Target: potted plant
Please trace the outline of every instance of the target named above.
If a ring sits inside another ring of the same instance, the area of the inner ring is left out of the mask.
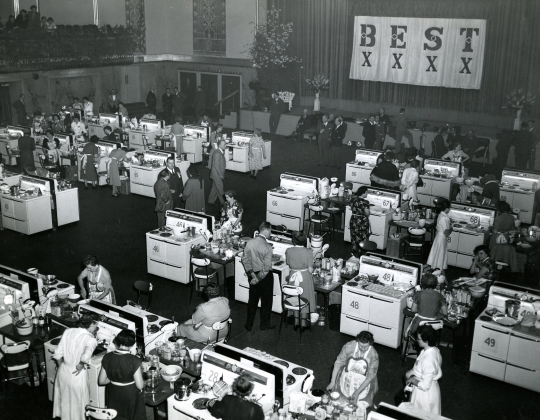
[[[514,125],[514,130],[520,130],[521,122],[521,117],[523,110],[525,113],[529,112],[535,103],[536,96],[534,96],[529,92],[525,93],[523,88],[519,88],[517,89],[513,89],[510,93],[506,95],[506,105],[501,108],[506,109],[510,112],[515,116]]]

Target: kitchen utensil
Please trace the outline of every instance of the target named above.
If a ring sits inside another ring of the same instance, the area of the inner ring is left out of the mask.
[[[516,318],[510,317],[506,315],[495,315],[493,318],[494,321],[501,325],[506,326],[515,326],[518,322]]]
[[[518,300],[509,299],[505,301],[505,312],[507,316],[517,319],[519,315],[519,311],[521,303],[519,300]]]
[[[181,376],[182,372],[183,371],[181,367],[176,365],[169,365],[162,369],[161,374],[162,378],[166,381],[169,382],[173,382],[177,380]]]
[[[191,360],[195,363],[196,363],[200,362],[201,356],[201,350],[199,349],[192,349],[188,348],[188,350]]]
[[[77,303],[80,299],[80,294],[70,294],[68,297],[69,301],[72,303]]]
[[[189,379],[185,378],[181,378],[176,381],[174,386],[175,394],[175,399],[179,401],[183,401],[188,400],[191,393],[191,391],[190,386],[191,382]]]

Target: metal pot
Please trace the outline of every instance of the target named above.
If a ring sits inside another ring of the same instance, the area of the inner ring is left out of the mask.
[[[191,390],[190,386],[191,382],[189,379],[185,378],[181,378],[175,382],[174,388],[175,392],[175,396],[177,400],[183,401],[188,400],[191,392]]]
[[[19,195],[19,186],[12,186],[10,187],[11,193],[12,196],[16,196]]]
[[[519,311],[521,303],[519,300],[515,300],[509,299],[510,300],[506,300],[505,305],[506,311],[506,315],[517,319],[519,314]]]

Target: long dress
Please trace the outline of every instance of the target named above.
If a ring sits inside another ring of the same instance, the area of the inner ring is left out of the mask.
[[[302,246],[295,246],[287,249],[285,255],[287,264],[290,268],[289,284],[302,287],[303,291],[301,297],[305,299],[310,303],[310,312],[316,312],[316,296],[312,274],[308,271],[308,267],[313,267],[313,251]],[[297,305],[297,298],[293,296],[292,301],[293,304]],[[308,313],[308,309],[307,307],[302,310],[302,313]]]
[[[250,147],[252,156],[249,156],[249,166],[250,170],[263,170],[263,148],[265,148],[265,144],[262,138],[258,136],[253,136],[250,141]]]
[[[224,297],[217,297],[211,299],[207,302],[200,304],[196,309],[191,318],[178,327],[178,331],[179,335],[197,342],[205,343],[209,341],[214,341],[217,337],[217,332],[212,329],[213,323],[224,321],[229,318],[231,313],[228,299]],[[219,339],[225,338],[228,332],[228,324],[224,330],[219,331]]]
[[[136,386],[134,382],[134,375],[141,365],[141,360],[135,356],[126,352],[116,351],[105,355],[102,360],[102,368],[105,369],[108,379],[112,382],[108,386],[108,393],[107,408],[115,409],[117,412],[117,416],[129,420],[146,420],[144,396]]]
[[[90,332],[82,328],[70,328],[65,331],[54,353],[53,358],[59,360],[63,358],[63,362],[58,369],[54,385],[53,412],[53,417],[59,417],[64,420],[85,420],[85,406],[90,403],[90,398],[87,373],[87,369],[83,369],[78,375],[73,374],[79,361],[89,362],[93,352],[97,346],[97,340]]]
[[[369,209],[369,202],[363,198],[354,196],[350,204],[351,210],[350,226],[351,241],[354,247],[358,250],[360,242],[368,240],[371,233],[369,218],[365,213],[365,209]]]
[[[92,142],[88,142],[84,147],[83,152],[85,161],[84,170],[84,178],[88,181],[97,181],[98,179],[97,170],[95,166],[96,161],[94,160],[94,156],[100,153],[98,146]]]
[[[423,410],[439,415],[441,414],[441,396],[438,381],[442,376],[442,358],[438,347],[429,347],[428,349],[424,349],[419,355],[413,367],[414,376],[418,378],[419,382],[418,386],[413,387],[411,398],[411,403],[415,406]]]
[[[88,271],[87,277],[89,290],[89,298],[93,299],[97,299],[103,293],[105,284],[109,287],[109,293],[104,297],[101,300],[109,303],[116,304],[114,289],[112,288],[112,284],[109,272],[102,266],[100,264],[97,272],[92,272]]]
[[[110,185],[113,187],[120,187],[121,185],[118,163],[121,160],[126,158],[126,152],[121,149],[113,149],[109,155],[110,160],[109,165],[109,173]]]
[[[447,237],[444,233],[444,231],[451,228],[451,223],[447,214],[443,210],[438,216],[436,228],[436,233],[430,253],[427,262],[433,269],[447,269],[447,248],[448,246]]]
[[[350,398],[359,387],[363,384],[364,380],[371,378],[371,382],[360,394],[357,401],[354,403],[366,402],[369,406],[373,406],[373,399],[378,390],[378,384],[377,375],[379,363],[379,357],[377,351],[371,346],[364,353],[358,348],[358,344],[355,340],[347,343],[342,349],[336,360],[335,365],[340,370],[337,376],[334,390],[340,392],[340,404],[346,405]]]
[[[186,200],[185,209],[197,212],[205,212],[204,182],[201,178],[193,178],[188,179],[184,187],[183,196]]]

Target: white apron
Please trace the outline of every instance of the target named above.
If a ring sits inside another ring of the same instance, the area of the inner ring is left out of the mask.
[[[426,350],[422,350],[415,363],[413,368],[414,376],[418,378],[419,382],[418,386],[413,387],[411,398],[411,402],[414,406],[431,413],[441,415],[441,396],[438,381],[442,376],[441,363],[442,365],[442,358],[439,349],[435,347],[431,347]]]
[[[365,381],[369,363],[366,357],[372,348],[370,347],[363,357],[358,355],[359,351],[357,342],[354,353],[349,359],[341,375],[339,385],[341,392],[344,396],[348,398],[352,397],[354,393],[362,384]],[[355,403],[356,405],[368,395],[371,384],[362,391],[358,397],[358,399]]]

